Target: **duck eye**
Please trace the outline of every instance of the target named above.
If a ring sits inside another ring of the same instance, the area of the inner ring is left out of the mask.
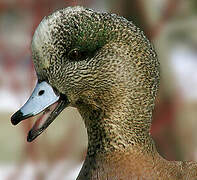
[[[73,60],[77,60],[81,58],[81,54],[79,50],[78,49],[75,49],[71,50],[68,54],[69,59]]]

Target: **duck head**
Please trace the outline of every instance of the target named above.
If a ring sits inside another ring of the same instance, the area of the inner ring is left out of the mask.
[[[37,85],[29,99],[20,110],[15,113],[11,119],[12,124],[16,125],[23,120],[36,115],[41,114],[28,135],[27,141],[32,141],[45,130],[64,108],[71,106],[77,108],[85,121],[87,127],[100,116],[108,116],[106,112],[110,112],[117,111],[117,107],[121,107],[121,103],[127,104],[126,99],[130,99],[131,110],[135,115],[135,108],[147,115],[152,114],[153,103],[158,86],[159,78],[159,65],[154,51],[151,45],[142,32],[130,22],[125,19],[112,14],[95,12],[91,10],[80,7],[70,7],[68,8],[59,10],[44,18],[35,31],[32,42],[32,55],[38,79]],[[151,126],[149,122],[146,126]]]

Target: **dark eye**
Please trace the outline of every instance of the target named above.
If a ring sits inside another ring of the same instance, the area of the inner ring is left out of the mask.
[[[69,59],[73,60],[77,60],[81,59],[81,54],[79,50],[78,49],[75,49],[71,50],[68,54]]]

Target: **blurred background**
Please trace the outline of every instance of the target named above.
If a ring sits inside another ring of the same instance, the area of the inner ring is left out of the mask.
[[[159,95],[156,101],[156,105],[151,132],[154,139],[155,139],[158,150],[162,156],[169,160],[197,160],[197,0],[83,0],[0,0],[0,180],[20,180],[24,179],[33,180],[74,180],[78,174],[86,154],[87,142],[86,130],[79,114],[76,110],[71,108],[64,111],[47,130],[32,143],[27,143],[26,140],[27,133],[32,126],[32,120],[26,121],[15,127],[11,125],[10,118],[13,113],[21,107],[27,99],[31,92],[36,82],[36,77],[31,58],[30,44],[33,33],[42,18],[58,8],[77,5],[82,5],[100,11],[112,12],[123,16],[132,21],[144,30],[147,37],[151,40],[155,47],[161,63],[161,71],[162,75]]]

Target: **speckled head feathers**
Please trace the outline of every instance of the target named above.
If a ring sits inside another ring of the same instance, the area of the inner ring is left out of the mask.
[[[134,25],[125,19],[113,14],[95,12],[89,9],[86,9],[82,7],[71,7],[59,10],[44,18],[36,30],[32,42],[32,52],[35,66],[39,79],[46,79],[50,82],[59,90],[64,93],[68,92],[71,87],[73,92],[77,89],[90,88],[99,88],[98,84],[104,84],[101,82],[98,83],[90,81],[91,78],[99,79],[103,81],[108,74],[113,75],[116,73],[117,78],[121,78],[126,79],[120,75],[133,77],[131,76],[138,67],[145,70],[152,75],[154,89],[158,86],[159,72],[159,65],[154,51],[151,45],[142,32]],[[84,72],[89,75],[89,79],[82,78]],[[74,88],[73,82],[77,81],[78,88]],[[140,79],[138,83],[142,83],[144,79]],[[127,75],[123,72],[119,71],[127,71]],[[66,89],[64,84],[68,84]],[[83,68],[83,72],[79,70]],[[71,78],[75,81],[70,81]]]
[[[108,113],[114,112],[120,105],[127,104],[127,108],[123,110],[129,112],[130,120],[134,116],[138,121],[146,119],[146,123],[144,123],[136,130],[138,135],[145,129],[149,133],[152,112],[154,105],[154,101],[159,84],[159,63],[151,44],[144,35],[142,31],[130,22],[123,18],[113,14],[96,12],[82,7],[71,7],[59,10],[44,18],[38,27],[34,35],[32,42],[32,54],[39,81],[47,81],[58,91],[67,96],[71,105],[77,107],[84,119],[88,119],[92,114],[87,112],[88,107],[99,109]],[[92,121],[85,121],[87,127]]]
[[[50,33],[53,28],[53,24],[55,27],[56,21],[57,19],[61,17],[62,13],[61,15],[60,10],[53,13],[53,14],[48,16],[48,17],[43,18],[43,19],[38,26],[34,34],[32,41],[32,46],[33,50],[34,48],[38,49],[43,47],[42,46],[46,43],[50,42],[52,40],[51,37],[51,33]],[[72,15],[72,13],[76,13],[75,14],[82,11],[83,9],[82,7],[78,6],[76,7],[72,7],[74,8],[69,7],[64,10],[64,13],[67,13],[68,17],[70,15]]]

